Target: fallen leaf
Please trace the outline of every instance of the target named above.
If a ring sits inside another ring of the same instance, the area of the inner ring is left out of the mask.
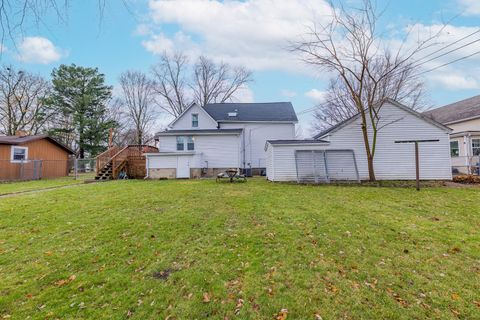
[[[473,301],[473,305],[474,304],[478,307],[480,308],[480,301]]]
[[[203,302],[205,303],[209,303],[210,301],[210,297],[208,293],[206,291],[203,295]]]
[[[323,320],[323,319],[319,313],[315,313],[315,320]]]
[[[281,309],[281,310],[276,317],[276,320],[285,320],[287,319],[288,311],[287,309]]]
[[[459,300],[460,296],[456,293],[452,293],[451,297],[453,301]]]
[[[240,298],[240,299],[237,300],[237,302],[234,313],[236,314],[234,315],[238,315],[240,312],[240,311],[244,304],[244,300]]]
[[[55,285],[60,286],[62,286],[67,284],[75,280],[76,278],[76,276],[74,275],[72,275],[66,279],[59,280],[55,282]]]

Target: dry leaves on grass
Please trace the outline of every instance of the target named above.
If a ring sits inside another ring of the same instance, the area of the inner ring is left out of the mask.
[[[206,292],[204,293],[203,294],[203,302],[205,303],[209,303],[211,300],[210,295]]]
[[[406,307],[408,306],[407,300],[406,302],[403,298],[401,298],[399,294],[393,291],[394,290],[390,288],[386,288],[387,291],[401,306]]]
[[[56,285],[60,287],[61,286],[63,286],[75,280],[76,278],[76,276],[75,275],[71,275],[69,278],[56,281],[55,284]]]
[[[275,319],[278,320],[286,320],[288,315],[288,310],[284,308],[285,309],[281,309],[281,311],[276,315]]]

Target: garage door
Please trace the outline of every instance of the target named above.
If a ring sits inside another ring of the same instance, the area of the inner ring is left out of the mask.
[[[297,182],[318,183],[334,181],[359,181],[358,171],[354,154],[352,150],[296,150],[295,153],[297,176]]]

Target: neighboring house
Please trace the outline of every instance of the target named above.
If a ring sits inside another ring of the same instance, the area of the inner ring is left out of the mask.
[[[5,180],[30,179],[51,178],[60,177],[68,175],[68,160],[73,151],[46,135],[25,135],[20,132],[15,136],[0,136],[0,181]]]
[[[361,128],[361,117],[357,115],[320,133],[310,140],[268,141],[265,147],[267,154],[267,178],[272,181],[298,181],[365,180],[369,179],[366,153]],[[375,172],[377,180],[411,180],[416,178],[414,144],[394,143],[401,140],[440,140],[437,142],[419,143],[420,165],[420,178],[424,180],[448,180],[452,179],[450,152],[449,128],[393,100],[387,100],[380,110],[379,130],[374,161]],[[371,127],[369,127],[371,137]]]
[[[298,120],[291,102],[274,102],[272,103],[228,103],[208,104],[203,107],[194,104],[189,107],[170,124],[168,130],[155,134],[159,153],[147,153],[147,178],[183,178],[211,176],[230,168],[237,168],[247,173],[260,174],[265,172],[266,164],[265,141],[273,139],[293,139],[295,135],[295,125]]]
[[[480,161],[480,95],[479,95],[441,107],[425,112],[425,115],[453,129],[450,138],[452,162],[453,167],[460,172],[465,173],[472,173],[477,170],[471,169],[477,166]]]

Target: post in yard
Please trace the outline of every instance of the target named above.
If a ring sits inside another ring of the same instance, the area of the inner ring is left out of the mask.
[[[414,143],[415,145],[415,156],[416,176],[416,190],[419,191],[420,189],[420,178],[419,159],[419,143],[432,142],[439,142],[439,139],[431,139],[429,140],[403,140],[395,141],[395,143]]]

